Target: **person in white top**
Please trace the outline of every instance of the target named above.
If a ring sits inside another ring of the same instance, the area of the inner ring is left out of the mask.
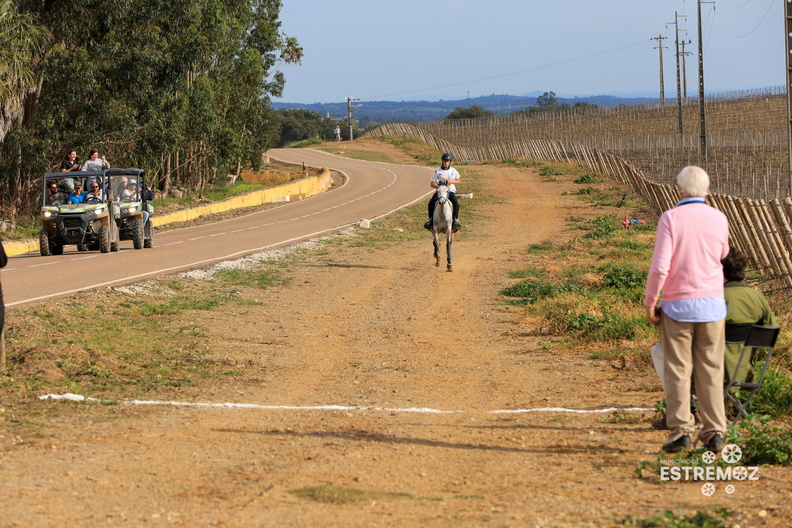
[[[89,159],[82,166],[81,171],[101,171],[110,168],[110,165],[103,156],[100,160],[98,150],[91,150],[89,154]]]
[[[448,153],[443,153],[441,160],[441,167],[435,170],[430,181],[430,186],[434,189],[438,189],[440,181],[446,181],[449,193],[448,197],[453,206],[453,232],[459,231],[462,227],[458,220],[459,210],[459,206],[456,194],[456,189],[455,184],[460,183],[460,175],[456,169],[451,166],[452,156]],[[431,231],[433,227],[433,218],[434,210],[437,199],[437,192],[432,197],[428,205],[428,209],[429,221],[425,223],[424,227]]]

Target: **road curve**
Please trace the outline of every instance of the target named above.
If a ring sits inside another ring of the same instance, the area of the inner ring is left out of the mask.
[[[342,187],[304,200],[222,221],[156,233],[153,249],[133,250],[131,241],[122,241],[120,252],[103,254],[96,251],[78,253],[75,246],[67,246],[63,255],[44,257],[35,252],[9,258],[8,266],[2,270],[3,293],[6,305],[10,308],[104,286],[122,284],[208,265],[214,262],[274,248],[337,230],[364,219],[374,219],[414,202],[427,194],[431,170],[424,167],[395,165],[349,159],[310,149],[275,149],[267,152],[272,158],[294,164],[335,169],[347,174],[348,180]]]

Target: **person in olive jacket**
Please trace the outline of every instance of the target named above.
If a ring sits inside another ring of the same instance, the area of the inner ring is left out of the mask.
[[[767,300],[762,293],[744,282],[747,259],[740,250],[732,247],[727,255],[722,261],[724,276],[724,295],[727,306],[726,325],[733,325],[754,324],[771,327],[778,326],[776,317]],[[742,344],[727,344],[724,359],[725,369],[724,373],[725,381],[729,381],[735,371],[742,349]],[[753,362],[744,360],[740,365],[739,373],[733,380],[741,382],[746,381],[751,382],[753,378]]]

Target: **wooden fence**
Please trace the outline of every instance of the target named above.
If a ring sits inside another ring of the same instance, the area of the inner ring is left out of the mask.
[[[509,141],[498,145],[492,144],[483,147],[457,146],[422,129],[409,124],[393,123],[383,125],[364,134],[364,138],[385,135],[407,137],[419,140],[438,150],[451,153],[458,161],[479,161],[513,159],[535,159],[560,162],[574,163],[628,185],[646,200],[658,215],[674,206],[679,199],[674,185],[655,182],[645,177],[641,170],[622,158],[599,149],[575,143],[540,139]],[[792,216],[792,198],[768,200],[735,197],[730,195],[716,193],[709,196],[709,203],[725,214],[729,220],[731,244],[739,249],[748,257],[750,268],[760,273],[767,284],[763,289],[768,292],[777,289],[792,289],[792,260],[789,255],[792,250],[792,231],[789,220]]]
[[[495,145],[531,138],[562,141],[599,149],[627,159],[653,181],[672,183],[678,168],[687,165],[700,165],[709,173],[713,192],[767,200],[790,195],[787,100],[782,87],[778,90],[767,89],[736,93],[707,101],[707,152],[701,152],[699,130],[700,122],[699,108],[695,98],[681,106],[682,133],[680,129],[680,112],[676,105],[655,106],[643,105],[612,107],[582,107],[553,112],[519,113],[482,118],[445,120],[414,124],[417,128],[460,147]]]

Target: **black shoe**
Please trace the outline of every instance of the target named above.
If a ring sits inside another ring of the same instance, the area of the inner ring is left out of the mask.
[[[652,421],[652,425],[651,423],[652,428],[660,430],[667,430],[668,428],[666,421],[666,415],[663,415],[661,419],[656,420]]]
[[[662,446],[661,450],[667,453],[675,453],[680,451],[684,449],[689,449],[691,445],[691,441],[689,435],[683,435],[675,441],[667,443]]]
[[[457,232],[462,228],[462,226],[459,222],[459,221],[455,219],[453,222],[452,227],[452,232],[456,233]]]
[[[712,452],[716,453],[722,450],[724,444],[724,440],[720,433],[716,433],[709,441],[707,445],[708,450],[712,451]]]
[[[430,219],[430,221],[428,221],[424,224],[424,228],[431,231],[433,230],[433,223]]]

